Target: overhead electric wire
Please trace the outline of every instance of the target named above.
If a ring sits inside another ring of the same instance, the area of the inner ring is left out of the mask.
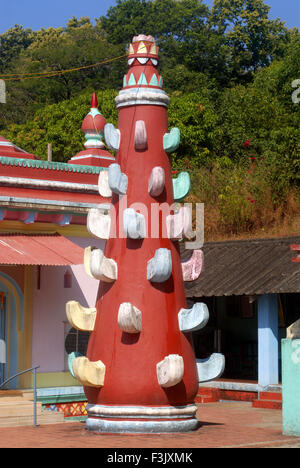
[[[4,79],[4,81],[13,81],[29,79],[35,79],[52,77],[59,76],[66,73],[69,73],[99,66],[113,61],[118,60],[128,55],[123,53],[123,55],[116,57],[104,60],[104,61],[93,64],[75,68],[63,70],[56,70],[45,72],[34,73],[12,74],[0,74],[0,79]]]

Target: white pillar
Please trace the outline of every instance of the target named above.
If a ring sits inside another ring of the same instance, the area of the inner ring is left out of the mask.
[[[278,299],[276,294],[261,295],[258,300],[258,384],[262,387],[278,384]]]

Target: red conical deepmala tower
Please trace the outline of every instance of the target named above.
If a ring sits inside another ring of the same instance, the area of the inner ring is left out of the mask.
[[[110,214],[106,214],[96,209],[89,210],[88,229],[94,236],[107,239],[105,253],[92,247],[85,250],[85,264],[87,272],[100,281],[96,308],[92,310],[83,309],[75,300],[67,304],[67,314],[73,326],[91,331],[86,357],[79,357],[73,361],[73,373],[83,385],[88,400],[86,429],[102,432],[150,433],[155,432],[181,432],[195,429],[198,423],[194,401],[198,388],[198,373],[190,332],[204,326],[209,318],[205,304],[195,304],[192,309],[187,309],[178,239],[188,234],[191,229],[189,216],[183,208],[173,215],[174,194],[169,153],[178,147],[180,138],[179,129],[168,130],[167,108],[170,100],[162,88],[162,79],[158,73],[158,49],[152,37],[141,35],[134,38],[129,50],[128,64],[130,68],[116,102],[119,113],[118,130],[108,123],[104,129],[106,144],[117,153],[115,164],[111,164],[108,170],[108,182],[112,195]]]

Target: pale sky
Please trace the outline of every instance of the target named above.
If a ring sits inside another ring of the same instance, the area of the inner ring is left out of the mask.
[[[89,1],[76,0],[0,0],[0,34],[16,24],[22,25],[25,28],[30,28],[34,30],[38,30],[42,28],[65,26],[67,22],[73,15],[79,18],[83,16],[88,16],[93,20],[98,17],[106,14],[109,7],[116,5],[116,0],[87,0]],[[270,18],[278,18],[286,22],[287,27],[297,27],[300,31],[300,0],[265,0],[265,3],[271,7]],[[214,0],[204,0],[204,3],[211,5]]]

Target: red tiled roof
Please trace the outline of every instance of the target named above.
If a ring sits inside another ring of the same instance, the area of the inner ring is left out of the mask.
[[[0,234],[0,264],[5,265],[45,265],[58,266],[78,264],[83,264],[84,249],[80,247],[64,237],[58,234],[40,235],[12,234]]]

